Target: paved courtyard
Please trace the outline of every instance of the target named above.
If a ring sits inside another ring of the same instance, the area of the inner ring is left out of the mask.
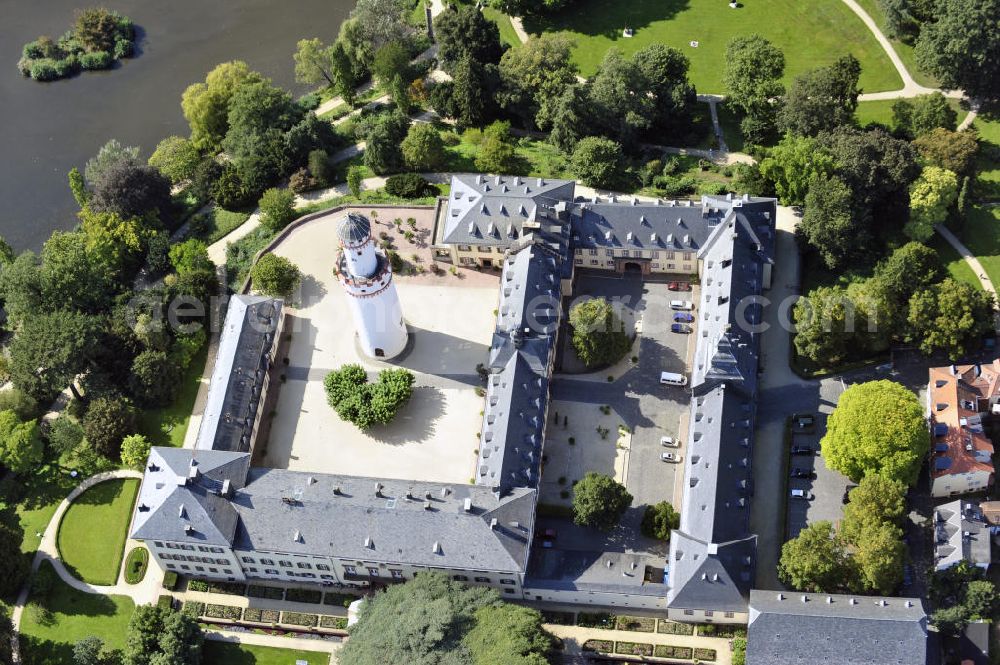
[[[453,276],[449,282],[416,275],[396,283],[412,341],[402,356],[386,364],[363,357],[357,347],[354,326],[344,293],[332,271],[337,249],[335,229],[342,213],[320,218],[294,231],[274,252],[294,262],[303,273],[303,285],[290,314],[286,380],[280,389],[263,464],[271,467],[351,475],[429,480],[467,484],[474,474],[483,399],[476,394],[478,363],[486,362],[494,323],[498,279],[477,274],[478,287]],[[391,424],[364,432],[341,420],[327,403],[322,381],[328,372],[348,363],[360,363],[373,374],[390,367],[405,367],[417,376],[413,396]],[[408,218],[407,210],[395,213]]]

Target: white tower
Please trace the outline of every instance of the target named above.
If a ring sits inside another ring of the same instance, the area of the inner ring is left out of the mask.
[[[350,213],[340,222],[337,230],[341,252],[337,262],[337,269],[340,282],[347,293],[361,347],[366,355],[377,358],[391,358],[401,354],[407,342],[407,332],[397,292],[393,283],[390,263],[386,254],[377,248],[373,239],[369,220],[363,215]]]

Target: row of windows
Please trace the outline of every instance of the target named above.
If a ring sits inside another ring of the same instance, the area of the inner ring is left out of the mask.
[[[223,565],[227,565],[230,563],[228,559],[221,558],[217,559],[209,557],[203,557],[195,555],[184,555],[178,554],[174,555],[167,553],[163,553],[159,557],[164,560],[168,560],[187,561],[205,563]]]
[[[481,253],[493,253],[502,254],[505,252],[505,248],[498,246],[495,247],[491,246],[478,246],[474,249]],[[472,251],[472,247],[468,245],[458,245],[457,249],[460,251],[467,252]]]
[[[677,252],[673,251],[667,251],[663,252],[657,251],[631,250],[620,250],[604,249],[603,255],[611,257],[615,256],[627,258],[646,258],[659,259],[663,254],[662,258],[671,259],[677,258]],[[692,253],[688,252],[680,252],[680,258],[685,261],[689,261],[692,257]],[[591,256],[597,256],[600,250],[596,249],[590,249],[586,252]],[[576,253],[581,256],[585,250],[577,249]]]
[[[704,617],[713,617],[715,614],[715,612],[710,610],[704,610]],[[736,613],[729,611],[723,613],[725,618],[734,618],[735,614]],[[695,611],[690,609],[685,609],[684,614],[688,616],[693,616],[695,613]]]
[[[672,263],[668,263],[664,265],[664,270],[676,270],[676,264]],[[595,266],[600,266],[603,262],[597,259],[591,259],[588,265]],[[691,265],[687,264],[683,266],[683,272],[689,272],[693,269]],[[653,269],[660,269],[662,264],[658,262],[654,262],[652,265]],[[576,265],[583,265],[584,261],[583,259],[578,258],[574,260]],[[606,265],[610,266],[614,266],[615,262],[611,260],[606,261]]]
[[[293,567],[293,562],[286,560],[281,560],[277,563],[282,567],[287,568],[297,567],[306,570],[312,570],[314,565],[304,562],[296,562]],[[274,566],[275,563],[273,559],[261,558],[259,564],[267,566]],[[257,563],[252,557],[244,556],[241,558],[242,562],[249,564]],[[330,571],[330,566],[323,564],[316,564],[315,567],[317,570]]]
[[[225,553],[224,549],[219,547],[199,546],[196,547],[192,545],[184,544],[180,544],[169,542],[164,543],[158,541],[154,541],[154,545],[158,548],[179,549],[190,551],[195,551],[215,553]]]
[[[192,567],[186,564],[182,564],[178,565],[173,563],[167,563],[166,566],[169,570],[177,570],[178,568],[183,571],[191,571]],[[196,565],[193,567],[196,572],[206,572],[206,568],[204,566]],[[209,573],[219,574],[219,569],[215,567],[210,567],[207,569]],[[223,569],[223,574],[230,576],[234,575],[232,569]]]

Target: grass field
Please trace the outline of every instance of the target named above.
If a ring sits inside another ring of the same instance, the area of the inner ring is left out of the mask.
[[[876,122],[891,127],[893,126],[892,107],[897,100],[876,100],[874,101],[863,101],[859,102],[855,116],[862,127],[871,122]],[[947,102],[949,106],[956,111],[957,117],[956,126],[961,122],[969,112],[961,107],[961,100],[948,98]]]
[[[140,415],[139,425],[140,433],[146,436],[153,445],[162,446],[182,447],[189,424],[200,383],[207,361],[208,345],[207,341],[192,360],[182,378],[176,399],[170,405],[160,408],[143,410]]]
[[[22,551],[31,556],[37,551],[41,539],[40,534],[44,533],[57,507],[79,481],[70,477],[66,471],[55,464],[48,464],[40,469],[38,473],[26,480],[23,498],[13,507],[24,531],[24,537],[22,543]]]
[[[970,210],[961,235],[963,242],[982,264],[988,276],[995,286],[1000,286],[1000,207],[988,208],[977,206]]]
[[[328,665],[331,659],[329,653],[312,651],[290,650],[259,646],[243,645],[213,641],[205,641],[201,661],[202,665],[293,665],[299,660],[304,661],[311,665]]]
[[[109,648],[120,649],[124,647],[127,626],[134,609],[134,603],[128,597],[95,595],[76,591],[57,578],[49,563],[45,562],[38,573],[53,578],[50,590],[42,596],[30,598],[24,613],[20,629],[22,649],[26,663],[73,663],[72,648],[76,642],[87,636],[98,635]]]
[[[139,486],[139,479],[117,479],[100,483],[85,492],[74,501],[64,515],[58,531],[58,549],[62,560],[70,571],[81,580],[97,585],[114,585],[117,580],[132,509]]]
[[[940,82],[934,77],[924,72],[918,67],[914,53],[914,47],[899,40],[889,37],[891,44],[903,63],[906,69],[917,83],[926,87],[935,88],[939,87]],[[877,0],[857,0],[858,4],[869,14],[884,34],[886,28],[885,15],[879,5]]]
[[[995,202],[1000,201],[1000,116],[985,118],[981,116],[974,121],[974,127],[979,133],[981,146],[976,166],[977,174],[975,191],[976,197],[982,200]]]
[[[483,8],[483,13],[485,17],[496,23],[499,29],[501,42],[510,46],[519,46],[520,42],[508,16],[497,10],[488,6]]]
[[[516,163],[509,172],[516,175],[554,178],[572,178],[568,160],[555,146],[541,140],[525,139],[515,139]],[[454,172],[478,172],[475,163],[475,158],[478,153],[482,134],[475,130],[461,133],[461,141],[456,145],[446,147],[447,163],[443,170]]]
[[[940,261],[953,279],[970,284],[981,290],[982,284],[973,271],[955,250],[940,235],[936,234],[926,244],[937,251]]]
[[[885,52],[859,18],[841,0],[747,0],[739,9],[733,10],[722,0],[632,0],[624,9],[621,0],[581,0],[566,11],[550,17],[529,19],[525,26],[529,33],[562,32],[575,39],[574,57],[584,76],[592,75],[609,48],[616,46],[628,55],[652,43],[661,43],[678,48],[691,59],[690,77],[700,93],[721,93],[725,48],[731,37],[757,32],[785,51],[787,83],[805,70],[832,62],[841,55],[852,52],[862,64],[861,87],[867,92],[900,89],[902,82]],[[634,38],[622,38],[622,29],[627,26],[635,30]],[[699,42],[696,49],[688,44],[693,41]]]

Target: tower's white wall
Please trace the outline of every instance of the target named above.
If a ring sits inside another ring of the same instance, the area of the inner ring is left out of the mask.
[[[404,350],[407,340],[407,332],[398,295],[394,285],[390,280],[388,286],[374,296],[364,297],[353,296],[348,298],[362,350],[367,356],[390,358],[397,356]],[[382,355],[377,354],[376,349],[381,349]]]
[[[346,259],[346,266],[350,274],[356,277],[366,278],[372,275],[376,272],[378,264],[374,241],[369,237],[361,246],[355,247],[342,246],[342,250]]]

